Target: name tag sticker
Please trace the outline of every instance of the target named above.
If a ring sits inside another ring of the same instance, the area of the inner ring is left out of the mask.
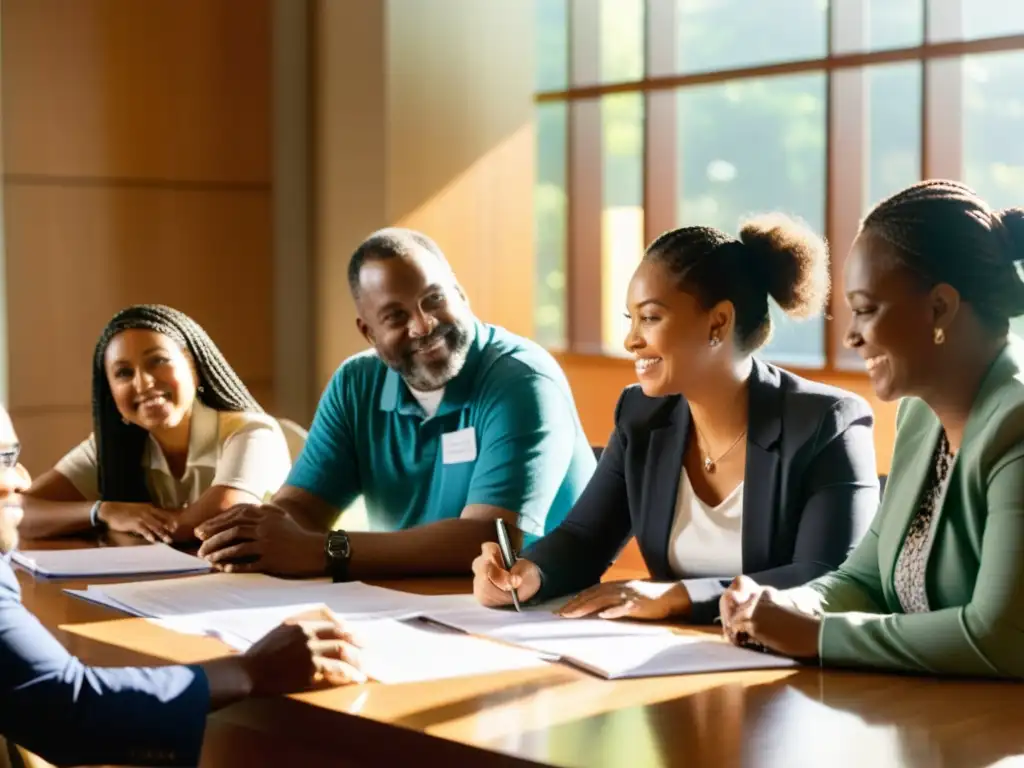
[[[444,465],[464,463],[474,461],[477,456],[477,448],[475,432],[475,428],[471,427],[454,432],[442,434],[442,459]]]

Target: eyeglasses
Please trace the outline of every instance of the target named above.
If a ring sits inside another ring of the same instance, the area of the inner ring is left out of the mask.
[[[15,444],[0,448],[0,470],[13,469],[17,467],[20,455],[20,443]]]

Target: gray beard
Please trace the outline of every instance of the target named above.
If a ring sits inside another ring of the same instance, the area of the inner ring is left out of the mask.
[[[418,391],[425,392],[435,391],[442,388],[460,373],[468,356],[469,344],[462,348],[453,351],[442,370],[432,370],[426,365],[415,366],[408,374],[402,374],[404,380],[408,386]]]

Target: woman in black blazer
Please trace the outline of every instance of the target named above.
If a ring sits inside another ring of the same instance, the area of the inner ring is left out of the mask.
[[[562,609],[563,615],[666,619],[710,623],[717,618],[719,598],[738,571],[753,576],[758,583],[783,588],[802,584],[837,567],[868,527],[879,503],[871,407],[856,395],[807,380],[751,357],[770,337],[769,295],[791,316],[808,317],[821,312],[828,290],[827,250],[823,241],[802,225],[777,213],[746,222],[737,239],[709,227],[686,227],[662,235],[648,249],[630,284],[627,303],[631,328],[624,344],[634,357],[639,384],[623,391],[615,411],[615,427],[591,481],[562,525],[524,551],[511,571],[504,570],[496,544],[487,544],[474,564],[474,593],[487,606],[507,605],[514,587],[520,600],[544,599],[577,593]],[[636,536],[652,580],[598,583],[631,535]]]

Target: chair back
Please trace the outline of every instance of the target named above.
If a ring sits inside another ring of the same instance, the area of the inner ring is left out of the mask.
[[[296,462],[303,449],[308,437],[308,431],[295,422],[289,419],[283,418],[278,418],[277,420],[284,434],[292,463]]]

